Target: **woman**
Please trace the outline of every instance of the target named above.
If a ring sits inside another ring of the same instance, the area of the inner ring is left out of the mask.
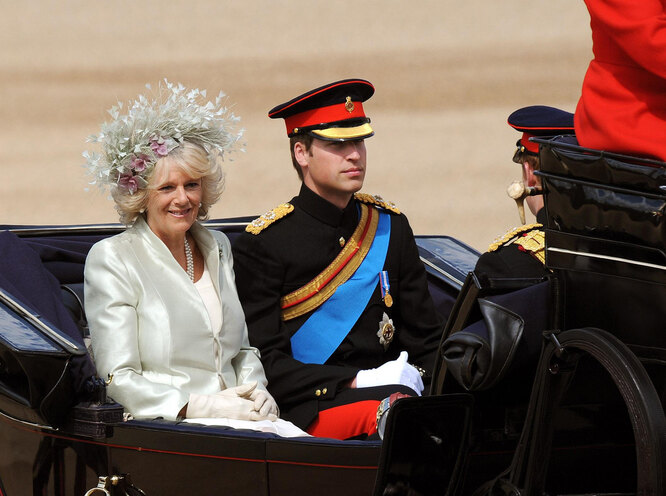
[[[122,118],[113,108],[114,121],[103,125],[101,134],[92,140],[103,143],[104,155],[84,154],[97,181],[110,188],[122,221],[131,226],[123,233],[96,243],[88,255],[85,271],[85,306],[90,328],[95,363],[101,376],[110,376],[109,394],[137,418],[225,418],[240,421],[277,420],[278,407],[266,388],[267,383],[257,350],[249,345],[244,316],[235,288],[230,243],[224,234],[204,228],[197,220],[206,218],[210,207],[219,199],[223,188],[222,153],[231,151],[241,136],[230,131],[236,118],[221,106],[222,100],[200,106],[196,100],[205,94],[197,91],[166,83],[167,101],[149,100],[142,95]],[[227,421],[227,425],[258,428],[249,423]]]

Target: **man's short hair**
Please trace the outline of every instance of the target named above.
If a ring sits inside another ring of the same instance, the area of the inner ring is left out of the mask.
[[[296,143],[301,142],[304,146],[306,151],[310,151],[314,138],[314,137],[308,134],[302,133],[304,134],[298,134],[290,137],[290,148],[292,160],[292,163],[297,172],[299,179],[303,182],[303,174],[302,169],[295,156],[294,149]]]
[[[539,156],[532,153],[526,152],[522,152],[519,150],[517,150],[513,158],[513,161],[521,165],[526,162],[535,170],[540,170],[540,161]]]

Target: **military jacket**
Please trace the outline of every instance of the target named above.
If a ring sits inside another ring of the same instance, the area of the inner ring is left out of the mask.
[[[500,278],[538,278],[543,277],[550,273],[546,268],[542,260],[544,250],[542,223],[545,217],[545,212],[542,208],[537,214],[538,223],[527,229],[512,229],[498,241],[494,243],[488,251],[480,256],[475,267],[475,271],[479,277]],[[527,235],[538,235],[534,238],[540,240],[540,246],[535,246],[529,249],[519,242],[521,238]]]
[[[280,406],[283,417],[304,428],[316,417],[322,402],[334,399],[337,392],[348,386],[360,369],[374,368],[397,357],[402,349],[408,351],[410,362],[431,372],[444,321],[436,312],[428,290],[424,266],[420,259],[409,223],[405,215],[392,213],[389,245],[384,267],[388,274],[393,304],[389,309],[382,300],[378,274],[376,287],[363,313],[343,341],[324,364],[305,364],[292,357],[290,339],[313,312],[285,321],[281,319],[280,298],[307,284],[333,261],[358,224],[359,216],[358,200],[353,198],[345,209],[341,210],[316,194],[303,185],[298,196],[292,199],[293,211],[255,234],[244,232],[233,245],[237,286],[246,317],[251,344],[260,349],[271,391]],[[385,312],[397,328],[394,338],[386,350],[379,340],[377,333]]]

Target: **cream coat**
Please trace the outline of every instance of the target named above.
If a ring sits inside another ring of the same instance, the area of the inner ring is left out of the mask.
[[[220,351],[219,369],[215,359],[215,339],[206,309],[195,287],[163,242],[151,231],[143,217],[139,217],[133,226],[123,233],[96,243],[88,255],[85,270],[85,308],[90,328],[94,358],[100,377],[114,376],[108,388],[109,395],[137,418],[163,417],[172,421],[188,401],[189,393],[214,394],[222,389],[257,380],[260,388],[265,388],[267,383],[257,348],[250,347],[243,312],[236,292],[230,243],[225,234],[207,229],[195,222],[190,231],[204,257],[222,304],[223,325],[217,340]]]

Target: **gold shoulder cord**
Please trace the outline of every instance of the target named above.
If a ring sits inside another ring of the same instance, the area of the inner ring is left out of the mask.
[[[523,247],[525,251],[531,254],[543,264],[545,264],[545,235],[544,231],[535,229],[527,233],[523,236],[518,236],[513,243]]]
[[[295,208],[289,203],[283,203],[253,220],[251,223],[247,225],[245,230],[250,233],[256,235],[278,220],[290,214]]]
[[[392,212],[396,214],[400,214],[401,212],[393,202],[388,201],[384,200],[381,196],[377,195],[372,195],[364,193],[355,193],[354,196],[355,199],[363,203],[378,206],[384,209]]]
[[[535,223],[521,226],[513,229],[509,231],[504,235],[501,238],[497,238],[489,247],[487,251],[490,252],[496,251],[497,249],[506,244],[510,244],[511,241],[519,235],[525,232],[535,229],[541,228],[543,224]]]

